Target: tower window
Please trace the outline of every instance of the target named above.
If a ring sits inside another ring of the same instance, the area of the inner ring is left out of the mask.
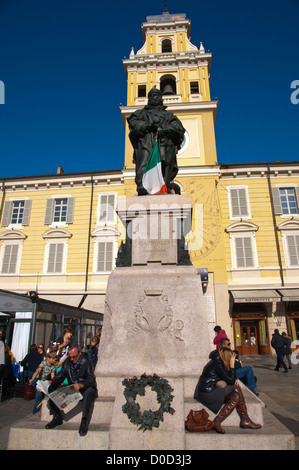
[[[162,53],[167,53],[172,52],[172,43],[170,39],[164,39],[162,42]]]
[[[172,76],[166,76],[162,77],[160,84],[160,88],[162,92],[163,95],[176,95],[176,82],[174,77]]]
[[[199,92],[199,83],[196,81],[192,82],[190,82],[190,93],[193,94],[198,94]]]
[[[146,85],[138,85],[138,97],[146,97]]]

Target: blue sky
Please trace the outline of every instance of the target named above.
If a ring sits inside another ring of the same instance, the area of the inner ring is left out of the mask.
[[[118,106],[126,103],[126,77],[121,60],[129,55],[132,47],[137,51],[143,44],[140,26],[148,15],[163,14],[164,1],[143,2],[132,0],[128,2],[102,2],[96,0],[0,0],[0,80],[5,84],[5,104],[0,104],[0,177],[47,174],[55,173],[59,164],[68,173],[122,168],[124,161],[124,128]],[[299,78],[299,0],[253,0],[244,3],[239,0],[180,1],[168,0],[168,8],[171,13],[185,13],[192,22],[191,40],[198,48],[201,40],[205,48],[213,53],[211,73],[211,96],[219,100],[216,128],[218,163],[289,161],[299,160],[298,142],[299,106],[291,103],[291,83]],[[107,67],[111,71],[108,82],[106,76]]]

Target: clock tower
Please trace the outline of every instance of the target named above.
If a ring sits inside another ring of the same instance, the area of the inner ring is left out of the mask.
[[[148,16],[141,27],[144,42],[142,48],[135,53],[133,47],[128,59],[123,59],[123,64],[127,78],[127,106],[120,106],[121,113],[126,129],[125,154],[125,166],[127,170],[133,169],[134,165],[132,161],[133,151],[128,135],[127,117],[133,112],[147,104],[147,94],[154,85],[162,91],[164,104],[170,112],[174,113],[181,121],[186,130],[183,144],[177,156],[179,168],[215,165],[217,160],[214,129],[217,109],[217,102],[210,99],[209,72],[211,64],[212,54],[205,51],[202,42],[199,48],[192,44],[190,39],[191,21],[187,19],[185,14],[170,14],[166,7],[162,15]]]

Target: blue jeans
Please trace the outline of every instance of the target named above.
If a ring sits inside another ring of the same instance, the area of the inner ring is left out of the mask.
[[[250,390],[255,390],[256,386],[256,383],[253,371],[251,367],[252,366],[245,366],[235,370],[237,378],[241,380]]]
[[[283,349],[284,348],[275,348],[277,356],[277,363],[276,368],[278,371],[280,363],[284,369],[287,370],[287,367],[283,359],[283,353],[282,355]]]

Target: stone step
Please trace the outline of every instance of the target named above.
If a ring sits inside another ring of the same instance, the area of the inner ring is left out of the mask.
[[[79,424],[75,423],[67,422],[51,430],[45,428],[45,424],[37,414],[12,426],[10,430],[8,445],[7,450],[107,450],[109,439],[109,426],[103,426],[90,424],[88,434],[83,437],[79,435]]]
[[[91,420],[91,424],[96,425],[109,425],[111,421],[113,409],[114,399],[113,397],[106,397],[102,398],[97,398],[94,403],[94,407]],[[67,412],[62,412],[64,422],[81,423],[82,413],[82,406],[81,401],[74,405],[75,406],[70,405]],[[49,411],[48,406],[48,400],[44,399],[42,403],[42,407],[41,411],[40,418],[42,422],[49,422],[52,418]]]
[[[258,423],[262,425],[264,424],[263,417],[263,409],[265,406],[263,402],[245,387],[242,387],[243,393],[245,400],[248,414],[250,418],[253,422]],[[189,399],[185,399],[185,416],[187,417],[190,410],[198,411],[204,408],[209,415],[209,419],[213,420],[217,416],[206,407],[199,402],[191,398],[187,398]],[[231,414],[225,421],[227,426],[239,426],[240,420],[239,415],[235,409]]]
[[[66,422],[52,430],[45,429],[45,423],[40,420],[40,416],[35,415],[25,420],[17,423],[11,427],[7,450],[108,450],[109,446],[109,426],[104,426],[91,424],[87,435],[83,437],[78,434],[79,424],[71,422]],[[223,423],[223,427],[226,433],[222,435],[212,431],[205,433],[197,433],[185,432],[185,451],[198,450],[295,450],[295,439],[293,434],[283,425],[265,408],[263,408],[264,420],[264,426],[258,430],[245,430],[235,426],[227,426],[226,422]]]
[[[186,431],[185,436],[185,450],[274,450],[295,450],[295,438],[293,434],[265,408],[263,408],[264,424],[262,428],[257,430],[244,429],[234,426],[227,426],[227,419],[221,424],[226,434],[221,434],[211,431],[204,433],[194,433]]]

